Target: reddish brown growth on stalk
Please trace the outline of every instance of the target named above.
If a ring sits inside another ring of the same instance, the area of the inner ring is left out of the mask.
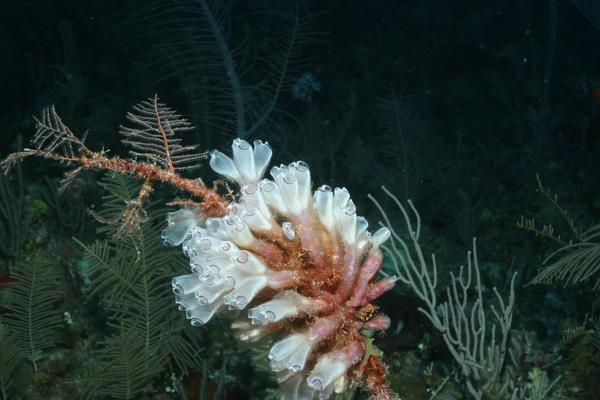
[[[372,400],[395,400],[399,399],[391,390],[389,387],[385,376],[386,372],[386,368],[376,356],[370,355],[363,368],[363,372],[367,386],[372,394]]]
[[[31,142],[33,147],[10,155],[0,163],[4,173],[8,173],[15,163],[27,157],[35,156],[57,161],[76,168],[66,172],[59,188],[60,193],[74,181],[81,170],[105,170],[133,176],[143,179],[144,183],[135,199],[128,204],[122,216],[116,218],[121,224],[120,233],[134,234],[139,227],[143,212],[143,205],[152,191],[155,182],[163,182],[185,192],[191,197],[197,199],[205,215],[223,216],[228,202],[215,191],[207,187],[198,179],[188,179],[181,175],[181,171],[198,168],[202,159],[206,158],[206,153],[197,151],[196,146],[182,145],[182,140],[178,135],[193,129],[190,123],[164,104],[160,103],[157,95],[135,106],[126,116],[132,126],[121,126],[120,133],[124,136],[123,143],[131,148],[130,158],[110,157],[105,150],[94,151],[85,144],[85,135],[78,136],[67,127],[52,106],[44,110],[40,118],[36,120],[36,132]]]

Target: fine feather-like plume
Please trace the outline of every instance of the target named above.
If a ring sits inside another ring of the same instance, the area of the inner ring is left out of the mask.
[[[36,133],[32,140],[32,144],[39,150],[54,154],[58,154],[67,157],[73,158],[85,149],[84,143],[85,137],[79,138],[65,125],[53,106],[43,109],[40,119],[35,118],[36,124]]]
[[[0,162],[0,167],[6,175],[13,168],[16,162],[31,156],[39,156],[44,158],[56,160],[68,164],[78,161],[81,156],[88,156],[92,153],[85,144],[85,134],[81,137],[77,136],[65,125],[53,106],[49,106],[43,110],[40,118],[34,118],[36,125],[36,132],[30,143],[34,148],[27,148],[21,151],[10,154],[8,157]]]
[[[120,126],[120,132],[124,137],[123,143],[131,147],[130,154],[134,157],[158,166],[171,172],[198,168],[202,159],[206,158],[206,154],[197,152],[197,145],[182,145],[180,139],[177,134],[193,130],[192,124],[175,111],[159,101],[158,95],[154,96],[134,106],[132,111],[128,112],[126,117],[132,123],[132,127]]]
[[[90,157],[93,153],[85,144],[85,134],[80,137],[73,133],[70,129],[62,120],[52,105],[42,110],[41,118],[34,118],[36,125],[36,131],[34,136],[30,142],[34,149],[27,148],[21,151],[11,154],[5,159],[0,162],[0,169],[6,174],[13,168],[16,162],[31,156],[38,156],[59,161],[68,165],[79,162],[82,157]],[[66,173],[58,188],[58,193],[62,194],[70,184],[74,182],[82,168],[79,167]]]

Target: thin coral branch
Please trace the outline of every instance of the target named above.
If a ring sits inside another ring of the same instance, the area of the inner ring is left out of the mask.
[[[534,218],[526,218],[522,215],[521,218],[517,223],[517,228],[533,233],[538,237],[545,238],[549,239],[563,246],[568,246],[570,243],[562,239],[560,234],[555,231],[554,227],[550,224],[544,224],[540,226],[537,224]]]
[[[151,187],[153,182],[161,182],[166,183],[202,201],[202,211],[208,215],[223,216],[228,202],[214,190],[207,187],[198,179],[188,179],[180,175],[178,171],[195,167],[200,159],[205,157],[204,153],[194,154],[195,146],[182,146],[175,133],[188,130],[192,127],[175,112],[158,101],[156,96],[135,107],[133,112],[128,114],[128,119],[136,124],[135,128],[121,128],[121,133],[127,138],[123,141],[133,147],[131,154],[146,160],[142,161],[107,156],[106,151],[96,152],[87,147],[83,137],[78,137],[65,125],[53,107],[46,108],[39,119],[36,118],[36,133],[32,141],[33,148],[11,154],[0,163],[2,169],[6,175],[20,160],[30,157],[40,157],[57,161],[68,165],[77,164],[77,168],[66,173],[64,184],[68,184],[81,170],[106,170],[134,176],[143,179],[146,187]]]
[[[137,197],[127,203],[125,208],[116,221],[120,224],[114,236],[116,238],[131,238],[133,242],[137,247],[141,241],[141,226],[147,219],[147,213],[143,206],[145,200],[149,197],[152,190],[152,180],[146,179],[138,193]]]
[[[576,225],[574,220],[566,209],[561,206],[558,200],[558,194],[553,194],[546,188],[543,185],[539,174],[536,174],[536,178],[538,186],[538,189],[542,195],[548,199],[548,200],[561,215],[569,227],[572,233],[578,241],[583,241],[582,229]]]
[[[140,178],[163,182],[182,190],[195,197],[202,199],[204,212],[211,215],[221,216],[225,214],[225,209],[228,203],[224,198],[215,191],[205,186],[198,180],[184,178],[176,172],[165,170],[155,165],[123,159],[118,157],[113,157],[109,158],[99,153],[94,153],[92,157],[86,157],[76,160],[84,169],[105,170],[134,175]]]

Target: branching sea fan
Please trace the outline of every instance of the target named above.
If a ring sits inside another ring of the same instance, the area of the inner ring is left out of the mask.
[[[225,217],[207,217],[198,209],[186,208],[168,214],[168,224],[162,235],[166,243],[181,246],[190,261],[191,273],[174,278],[172,283],[176,301],[193,325],[204,325],[220,310],[247,310],[247,317],[232,323],[241,340],[253,342],[270,335],[282,336],[272,347],[268,355],[271,368],[282,383],[282,399],[327,399],[334,393],[344,392],[351,381],[369,380],[372,391],[383,399],[390,395],[384,384],[382,365],[367,353],[367,341],[360,332],[364,329],[385,330],[390,324],[389,318],[379,313],[372,301],[393,287],[395,278],[386,278],[372,283],[381,265],[382,255],[379,247],[391,235],[387,227],[370,234],[366,219],[357,215],[355,206],[346,189],[321,186],[312,194],[310,171],[306,163],[299,161],[271,168],[271,179],[262,179],[273,153],[267,143],[257,140],[253,147],[245,140],[237,139],[232,143],[233,159],[218,151],[212,151],[210,164],[214,171],[239,185],[239,200],[228,205]]]

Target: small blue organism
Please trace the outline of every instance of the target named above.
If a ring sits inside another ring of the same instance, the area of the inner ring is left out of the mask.
[[[297,80],[294,85],[292,89],[292,93],[294,98],[299,101],[304,102],[312,102],[312,97],[314,92],[320,92],[321,88],[321,84],[313,73],[307,71],[302,74]]]

